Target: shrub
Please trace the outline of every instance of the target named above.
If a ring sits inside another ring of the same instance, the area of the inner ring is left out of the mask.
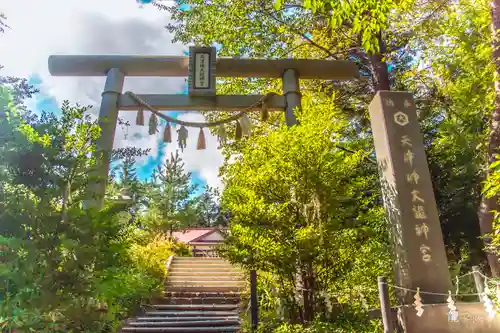
[[[135,265],[149,272],[154,276],[158,278],[165,278],[167,274],[166,265],[169,257],[174,254],[176,245],[171,242],[168,238],[163,235],[157,235],[152,238],[145,244],[136,243],[131,246],[130,251],[130,255]]]
[[[174,255],[187,256],[192,253],[186,244],[174,242],[167,236],[163,234],[152,236],[148,236],[140,242],[133,244],[130,249],[130,255],[135,265],[147,271],[157,278],[164,279],[167,275],[166,264],[170,256]]]

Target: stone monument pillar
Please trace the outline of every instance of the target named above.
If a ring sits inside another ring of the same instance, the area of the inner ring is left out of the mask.
[[[428,166],[424,149],[423,140],[413,98],[410,93],[402,92],[379,91],[371,103],[369,109],[383,195],[394,254],[396,279],[395,284],[409,289],[446,294],[451,288],[451,282],[440,223]],[[422,295],[424,303],[442,303],[447,300],[444,296]],[[414,293],[399,292],[400,300],[408,304],[412,304]]]

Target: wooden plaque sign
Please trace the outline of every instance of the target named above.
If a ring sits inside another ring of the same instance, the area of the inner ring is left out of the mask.
[[[189,64],[189,76],[188,80],[189,86],[189,95],[198,96],[216,96],[216,50],[212,47],[190,47]]]

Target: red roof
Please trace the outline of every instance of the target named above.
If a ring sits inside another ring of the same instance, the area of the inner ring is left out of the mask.
[[[188,243],[195,241],[203,237],[218,231],[218,229],[216,228],[190,228],[192,229],[188,229],[181,231],[173,232],[172,236],[176,238],[181,242]]]

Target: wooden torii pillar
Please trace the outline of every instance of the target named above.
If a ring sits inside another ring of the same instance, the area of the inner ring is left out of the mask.
[[[97,148],[102,157],[99,167],[99,182],[95,189],[98,199],[97,205],[102,205],[119,110],[127,111],[142,108],[132,97],[121,93],[125,76],[141,76],[190,77],[190,95],[166,95],[138,94],[140,98],[158,110],[242,110],[259,101],[264,96],[252,95],[215,95],[215,77],[272,78],[282,78],[284,95],[271,97],[267,102],[269,110],[284,110],[287,126],[296,125],[293,109],[301,107],[299,79],[350,80],[359,77],[358,68],[353,62],[343,61],[299,59],[271,59],[215,58],[215,52],[209,48],[192,48],[190,57],[170,56],[53,55],[49,57],[49,72],[55,76],[107,76],[98,119],[103,131]],[[386,213],[392,236],[395,260],[396,282],[401,287],[413,290],[419,288],[424,291],[446,294],[451,285],[441,228],[439,222],[434,195],[415,106],[410,93],[379,91],[370,105],[370,112],[376,153],[379,166]],[[403,293],[400,300],[411,301],[411,295]],[[427,301],[445,301],[438,297],[427,297]]]

